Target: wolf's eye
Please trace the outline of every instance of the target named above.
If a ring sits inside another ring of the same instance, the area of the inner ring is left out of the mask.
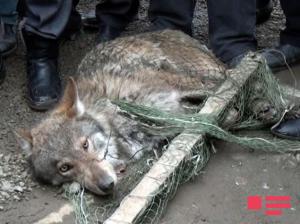
[[[71,166],[67,164],[62,164],[64,165],[60,166],[59,171],[60,169],[60,172],[64,173],[68,171],[69,169],[70,171]]]
[[[87,138],[82,145],[82,148],[85,150],[83,151],[87,151],[89,147],[89,142]]]

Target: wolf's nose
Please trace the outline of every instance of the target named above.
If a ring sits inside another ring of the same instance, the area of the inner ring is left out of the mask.
[[[114,183],[113,179],[109,179],[111,180],[107,181],[104,183],[102,182],[98,184],[100,185],[98,185],[102,192],[103,191],[104,193],[108,193],[112,191],[114,187]]]

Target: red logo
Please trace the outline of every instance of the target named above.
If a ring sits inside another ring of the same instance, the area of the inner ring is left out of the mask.
[[[262,210],[263,208],[263,203],[264,205],[264,214],[267,216],[280,216],[282,215],[282,211],[281,209],[291,208],[291,197],[289,196],[265,196],[265,198],[262,197],[264,196],[248,196],[247,200],[248,204],[248,210],[257,211]]]

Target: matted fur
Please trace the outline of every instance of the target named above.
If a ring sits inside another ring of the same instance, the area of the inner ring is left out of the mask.
[[[117,175],[124,172],[128,160],[140,158],[145,147],[149,149],[155,148],[161,139],[149,135],[141,130],[138,123],[122,115],[117,107],[111,103],[111,100],[124,100],[134,103],[154,107],[175,113],[187,113],[188,111],[183,105],[183,100],[189,92],[196,90],[212,90],[225,80],[225,67],[212,56],[206,48],[190,37],[180,32],[168,30],[121,38],[99,45],[86,55],[78,69],[78,77],[69,81],[62,100],[49,116],[31,130],[19,133],[19,141],[22,147],[28,154],[34,170],[37,177],[52,184],[59,184],[71,181],[77,181],[90,190],[97,194],[107,194],[111,192],[117,182]]]

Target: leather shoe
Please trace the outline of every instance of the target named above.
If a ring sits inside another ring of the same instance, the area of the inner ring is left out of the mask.
[[[99,32],[97,40],[98,43],[101,43],[113,40],[121,35],[121,32],[124,30],[117,28],[114,27],[103,25],[99,27]]]
[[[298,47],[287,44],[283,45],[281,45],[273,49],[265,49],[262,51],[262,55],[266,58],[267,63],[271,70],[274,72],[286,69],[287,67],[286,63],[291,66],[299,62],[300,62],[300,48]]]
[[[289,139],[296,140],[300,140],[300,118],[296,118],[298,119],[292,119],[286,120],[271,128],[271,132],[275,135],[279,137]]]
[[[3,59],[1,53],[0,54],[0,84],[2,84],[5,78],[5,71]]]
[[[61,81],[59,76],[58,65],[58,55],[59,45],[57,40],[53,40],[44,38],[30,33],[24,32],[24,36],[27,48],[27,84],[28,90],[27,97],[29,106],[33,109],[42,111],[47,110],[53,107],[58,101],[61,95]]]
[[[261,0],[256,0],[257,4],[256,13],[256,24],[258,25],[263,23],[267,21],[270,17],[273,10],[274,5],[272,0],[269,0],[267,4],[263,5],[259,4],[259,1]]]
[[[1,52],[2,56],[6,56],[13,52],[17,47],[16,33],[14,25],[6,24],[1,21],[0,34],[0,54]]]

